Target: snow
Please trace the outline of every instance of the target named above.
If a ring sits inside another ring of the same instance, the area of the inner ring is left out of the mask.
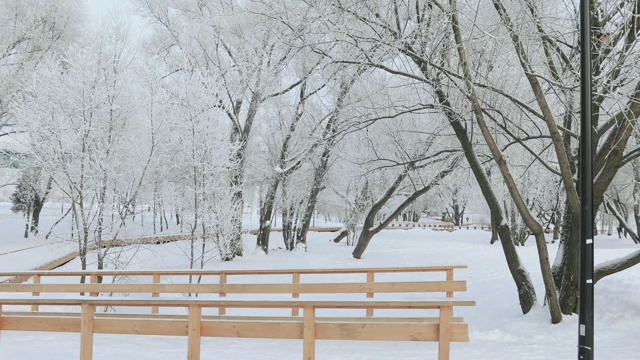
[[[351,258],[352,247],[330,241],[335,233],[310,233],[307,250],[285,251],[280,233],[272,233],[271,248],[268,256],[255,249],[255,235],[243,235],[247,250],[245,256],[230,262],[209,262],[206,268],[219,269],[317,268],[416,266],[451,264],[467,264],[469,269],[456,270],[454,278],[467,280],[469,290],[459,297],[476,299],[477,307],[455,309],[456,316],[464,316],[470,330],[470,342],[452,344],[451,359],[534,360],[561,360],[577,358],[578,316],[565,316],[561,324],[551,325],[547,307],[539,305],[526,315],[521,314],[515,286],[511,278],[499,244],[489,245],[490,233],[478,230],[460,230],[452,232],[413,229],[409,230],[386,230],[375,236],[361,260]],[[635,268],[604,278],[595,285],[595,359],[626,360],[637,358],[640,349],[636,337],[640,313],[640,267]],[[94,359],[182,359],[186,357],[186,338],[172,337],[107,335],[96,334],[94,348]],[[0,335],[0,359],[78,359],[79,334],[21,332],[3,331]],[[437,343],[393,342],[318,341],[316,349],[317,359],[435,359],[437,351]],[[225,359],[301,359],[303,342],[296,340],[237,339],[231,338],[202,338],[202,357]],[[61,238],[50,241],[20,238],[23,222],[15,214],[0,217],[0,271],[24,270],[42,259],[53,256],[52,250],[60,246]],[[128,269],[170,268],[187,268],[185,241],[166,244],[124,248],[121,258],[129,260]],[[596,263],[611,260],[637,250],[631,240],[597,236],[596,241]],[[517,248],[523,264],[531,274],[542,305],[543,286],[534,241],[528,241],[526,246]],[[28,250],[28,256],[14,257],[6,252],[19,249],[21,244],[38,246]],[[79,270],[79,261],[75,259],[60,270]],[[551,257],[557,250],[557,243],[548,245]],[[395,280],[397,275],[380,275],[381,280]],[[337,281],[348,281],[348,277],[342,275]],[[282,281],[275,278],[258,281]],[[162,281],[180,281],[176,278],[166,279]],[[55,281],[73,281],[51,278]]]

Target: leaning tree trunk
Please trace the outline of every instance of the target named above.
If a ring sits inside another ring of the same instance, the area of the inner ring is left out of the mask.
[[[302,243],[306,245],[306,238],[315,208],[317,202],[317,198],[323,188],[323,181],[329,167],[329,160],[337,141],[336,137],[338,120],[340,119],[342,109],[344,108],[348,94],[358,78],[367,68],[363,66],[357,70],[355,74],[351,77],[343,80],[340,84],[333,112],[329,118],[323,130],[322,138],[324,142],[323,150],[321,155],[320,162],[314,173],[314,179],[302,220],[296,232],[296,243]]]
[[[500,171],[511,196],[523,220],[535,237],[537,246],[539,262],[545,288],[545,294],[548,301],[552,323],[559,323],[562,319],[562,313],[559,306],[556,287],[553,278],[543,229],[539,222],[533,217],[519,191],[511,174],[506,160],[496,142],[484,118],[483,109],[475,90],[471,71],[465,51],[459,23],[455,0],[450,0],[451,8],[450,19],[464,80],[474,117]],[[497,0],[493,0],[497,7]]]
[[[447,168],[439,172],[434,179],[425,186],[417,190],[408,197],[385,219],[381,223],[374,227],[376,217],[378,213],[383,207],[394,195],[400,185],[409,173],[409,169],[405,169],[402,173],[397,176],[393,184],[388,188],[383,197],[374,204],[366,217],[356,246],[352,254],[355,259],[360,259],[365,251],[373,236],[385,228],[400,214],[415,201],[421,196],[425,194],[439,184],[440,180],[449,175],[455,168],[459,162],[459,158],[455,158]]]
[[[520,305],[523,314],[527,314],[532,308],[536,302],[537,297],[533,283],[526,268],[520,259],[511,236],[511,231],[509,226],[504,220],[504,216],[502,212],[500,204],[492,188],[488,177],[482,166],[482,164],[478,158],[468,133],[465,125],[458,114],[454,112],[446,94],[441,88],[437,88],[436,93],[438,100],[443,107],[445,113],[453,130],[463,149],[465,157],[472,171],[490,211],[492,224],[492,234],[494,230],[499,238],[508,267],[516,286]]]
[[[338,243],[342,241],[345,237],[346,238],[349,233],[349,230],[343,228],[333,240],[334,243]]]
[[[492,236],[491,234],[490,244],[494,244],[495,242],[499,240],[498,233],[498,228],[500,225],[500,221],[496,220],[492,214],[491,216],[491,230]]]

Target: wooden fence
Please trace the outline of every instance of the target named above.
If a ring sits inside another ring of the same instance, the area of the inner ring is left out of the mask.
[[[0,330],[54,332],[80,332],[80,360],[91,360],[93,355],[93,333],[112,334],[188,336],[187,360],[201,360],[201,337],[226,337],[282,339],[303,339],[303,360],[314,360],[316,340],[434,341],[438,342],[438,360],[449,360],[451,342],[468,341],[468,326],[452,316],[454,307],[475,305],[475,301],[454,299],[414,301],[383,301],[370,299],[363,301],[269,300],[235,300],[92,298],[75,299],[0,298]],[[385,318],[380,320],[368,318],[325,318],[316,316],[316,309],[369,309],[431,309],[439,311],[437,318]],[[303,308],[303,318],[256,318],[246,317],[242,319],[202,317],[202,308],[253,308],[265,309],[274,308]],[[121,307],[147,307],[151,305],[165,307],[180,307],[188,309],[188,316],[169,318],[157,315],[128,317],[109,314],[95,315],[96,306]],[[17,313],[3,311],[3,307],[16,305],[59,306],[79,306],[81,311],[75,315],[68,313],[61,314]]]
[[[465,269],[466,265],[447,265],[443,266],[407,267],[373,268],[303,269],[243,270],[140,270],[66,271],[42,271],[0,272],[0,277],[19,277],[33,280],[31,284],[0,284],[0,292],[29,292],[36,296],[43,292],[86,293],[96,296],[100,293],[148,293],[157,298],[163,293],[217,294],[220,298],[232,293],[261,293],[265,291],[260,284],[230,284],[229,279],[238,276],[254,276],[258,278],[266,276],[279,275],[287,276],[291,279],[289,285],[281,284],[270,288],[270,293],[289,293],[294,298],[299,298],[301,293],[339,293],[341,289],[350,289],[346,293],[366,293],[367,298],[373,298],[376,292],[401,292],[402,288],[410,292],[439,292],[445,289],[447,297],[452,297],[455,291],[466,291],[466,282],[454,282],[454,269]],[[402,274],[404,273],[443,273],[445,282],[422,281],[421,285],[403,282],[380,283],[376,281],[376,274]],[[331,283],[323,285],[311,282],[301,284],[301,278],[304,274],[306,281],[321,275],[345,275],[348,274],[366,274],[366,282],[350,283]],[[218,284],[161,284],[162,279],[170,276],[202,276],[203,278],[217,280]],[[101,278],[116,277],[151,277],[152,284],[97,284]],[[89,279],[90,284],[42,284],[42,278],[53,277],[85,277]],[[219,307],[220,315],[224,315],[227,310],[223,307]],[[454,287],[448,290],[442,287],[447,285],[449,281]],[[292,315],[297,316],[299,312],[297,308],[292,308]],[[154,306],[151,313],[158,313],[158,307]],[[372,316],[373,310],[369,309],[366,316]],[[371,287],[374,282],[383,285]],[[34,305],[32,310],[37,312],[38,306]]]
[[[33,283],[16,284],[0,283],[0,293],[22,294],[20,298],[0,298],[0,330],[81,332],[80,360],[91,360],[93,333],[156,335],[188,335],[188,360],[200,360],[200,336],[302,339],[304,344],[304,360],[314,359],[315,340],[411,340],[439,342],[438,360],[448,359],[451,341],[468,341],[468,328],[461,317],[453,317],[453,307],[475,305],[473,301],[452,298],[454,293],[466,291],[466,281],[454,280],[454,270],[467,268],[463,265],[396,268],[304,269],[270,270],[234,270],[52,271],[6,272],[0,276],[19,276],[31,278]],[[291,316],[226,316],[226,308],[291,309]],[[439,311],[437,316],[403,317],[388,317],[374,316],[375,309],[430,309]],[[402,301],[373,299],[375,294],[406,293],[441,293],[439,300]],[[366,310],[366,317],[316,317],[316,309],[339,309],[343,308]],[[122,314],[118,313],[95,313],[96,306],[123,307],[151,307],[151,313]],[[301,294],[340,294],[362,294],[362,300],[349,299],[326,301],[314,299],[299,299]],[[200,276],[213,283],[162,283],[171,276]],[[115,283],[98,281],[118,276],[134,278],[138,282],[143,278],[150,278],[151,283]],[[40,311],[42,305],[57,307],[71,305],[80,307],[80,312]],[[188,315],[159,314],[159,307],[182,307],[188,309]],[[339,282],[326,282],[326,275],[341,275],[362,274]],[[151,294],[149,298],[139,299],[99,296],[121,294]],[[244,300],[224,298],[231,294],[253,294],[261,300]],[[263,299],[273,294],[289,294],[293,299]],[[31,305],[31,312],[17,311],[12,305]],[[217,308],[217,315],[203,315],[202,309]],[[285,283],[263,283],[266,275],[268,281],[284,277]],[[50,298],[53,293],[65,293],[70,299]],[[393,281],[380,281],[380,274],[390,274]],[[258,283],[247,283],[239,276],[248,276]],[[60,283],[60,277],[68,277],[75,283]],[[89,278],[89,283],[79,283],[74,277]],[[404,279],[399,275],[414,273],[413,279]],[[198,298],[185,298],[180,294],[197,294]],[[437,273],[428,279],[420,273]],[[57,277],[54,283],[47,281],[48,277]],[[299,317],[299,309],[303,309],[303,316]],[[89,295],[78,298],[76,294]],[[1,304],[6,307],[3,314]],[[13,311],[6,311],[9,305]]]

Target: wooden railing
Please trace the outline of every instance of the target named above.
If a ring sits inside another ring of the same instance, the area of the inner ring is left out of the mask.
[[[451,298],[456,291],[466,291],[466,281],[454,281],[454,270],[467,268],[463,265],[440,266],[395,268],[304,269],[270,270],[150,270],[54,271],[1,272],[0,277],[28,277],[33,279],[32,284],[0,284],[0,292],[27,292],[36,297],[45,292],[62,293],[88,293],[93,296],[103,293],[150,293],[155,299],[162,294],[180,293],[199,294],[216,294],[220,297],[224,297],[228,294],[251,293],[289,293],[293,299],[299,298],[300,294],[341,293],[365,293],[367,298],[373,298],[375,293],[404,292],[446,292],[446,297]],[[406,273],[441,273],[445,275],[443,281],[383,282],[376,282],[376,274],[397,274]],[[290,276],[291,282],[280,284],[238,284],[228,283],[231,276],[260,276],[282,275]],[[336,274],[366,274],[366,279],[360,282],[344,283],[301,283],[301,275],[307,280],[313,280],[313,276]],[[161,284],[162,278],[170,276],[201,276],[208,279],[217,277],[217,284]],[[151,277],[152,284],[123,284],[97,283],[99,279],[116,276],[138,277]],[[42,284],[42,279],[50,276],[63,277],[77,277],[84,276],[90,280],[89,284]],[[299,309],[292,306],[292,316],[299,316]],[[226,307],[218,307],[220,316],[226,314]],[[153,304],[152,313],[157,314],[159,310],[157,306]],[[373,309],[369,307],[366,311],[369,317],[373,315]],[[39,306],[34,303],[32,310],[37,311]]]
[[[438,360],[449,360],[451,342],[468,341],[468,328],[461,319],[452,317],[454,306],[475,306],[474,300],[446,299],[427,301],[383,301],[370,299],[359,301],[273,300],[132,299],[128,298],[83,298],[76,299],[14,298],[0,298],[0,330],[59,332],[80,332],[80,360],[91,360],[93,353],[93,333],[188,336],[187,360],[200,360],[200,337],[223,337],[289,339],[303,339],[303,360],[313,360],[315,356],[315,340],[438,341]],[[437,317],[367,318],[328,318],[316,316],[316,309],[370,309],[431,309],[439,311]],[[228,308],[303,308],[303,318],[257,317],[219,317],[201,315],[203,308]],[[121,307],[147,307],[151,305],[165,307],[180,307],[188,309],[188,316],[150,315],[95,314],[96,306]],[[16,305],[47,306],[79,306],[81,311],[77,313],[22,313],[7,311],[7,307]]]

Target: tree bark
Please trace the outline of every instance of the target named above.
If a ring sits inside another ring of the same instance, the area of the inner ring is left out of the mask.
[[[336,136],[337,134],[337,124],[340,118],[342,110],[346,103],[348,94],[355,83],[366,67],[360,67],[354,75],[347,79],[341,81],[333,112],[329,118],[324,128],[322,138],[324,142],[323,150],[320,158],[320,162],[314,172],[312,187],[309,193],[307,204],[301,221],[296,232],[296,243],[301,243],[306,245],[306,238],[315,208],[318,196],[323,189],[323,181],[329,167],[329,162],[333,149],[337,142]]]
[[[345,237],[346,238],[349,232],[347,229],[343,229],[345,230],[341,230],[336,237],[332,240],[334,243],[338,243],[342,241]]]
[[[268,254],[271,225],[271,221],[277,188],[280,182],[280,176],[276,175],[272,180],[267,191],[266,197],[261,207],[260,213],[259,226],[256,246],[261,248],[264,253]]]

